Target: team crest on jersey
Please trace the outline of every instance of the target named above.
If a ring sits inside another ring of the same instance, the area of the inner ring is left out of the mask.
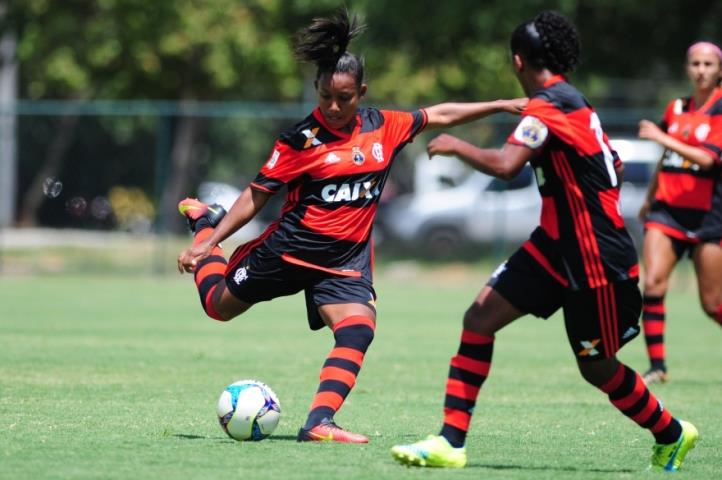
[[[353,162],[357,165],[362,165],[365,161],[365,157],[358,146],[356,146],[352,148],[352,156]]]
[[[280,152],[278,149],[274,149],[268,161],[267,162],[266,166],[268,169],[272,169],[276,164],[280,156]]]
[[[699,142],[703,142],[707,137],[711,129],[710,125],[706,123],[702,123],[704,124],[701,124],[696,128],[694,133],[696,138]]]
[[[514,133],[514,138],[521,143],[533,149],[541,147],[548,137],[548,127],[539,119],[530,115],[525,117],[524,117],[517,127]]]
[[[384,157],[383,146],[380,142],[375,142],[372,147],[372,155],[376,160],[379,164],[384,162]]]
[[[319,130],[319,127],[311,129],[306,129],[301,132],[307,139],[304,145],[304,149],[308,148],[312,146],[317,146],[323,143],[315,137]]]

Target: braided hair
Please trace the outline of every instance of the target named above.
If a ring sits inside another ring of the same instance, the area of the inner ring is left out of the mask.
[[[363,59],[347,51],[350,41],[357,36],[365,29],[365,25],[360,24],[356,16],[350,18],[347,10],[342,10],[329,18],[315,18],[311,24],[297,32],[294,38],[294,52],[296,57],[303,61],[313,63],[317,66],[316,81],[325,73],[347,73],[352,74],[359,88],[363,83],[364,77]]]
[[[580,59],[581,44],[577,28],[565,17],[556,11],[543,11],[531,21],[520,24],[514,31],[511,38],[511,48],[512,54],[519,54],[535,68],[540,69],[546,68],[555,74],[565,74],[571,72],[578,66]]]

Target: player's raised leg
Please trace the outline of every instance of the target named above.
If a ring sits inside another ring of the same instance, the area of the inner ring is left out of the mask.
[[[199,261],[194,270],[194,280],[199,293],[201,304],[207,315],[216,320],[225,321],[242,312],[250,306],[238,300],[226,289],[224,280],[227,262],[224,256],[223,249],[219,246],[215,246],[209,256]],[[190,228],[194,235],[193,246],[197,245],[208,238],[227,212],[219,204],[207,205],[195,199],[187,198],[178,203],[179,212],[186,217]]]

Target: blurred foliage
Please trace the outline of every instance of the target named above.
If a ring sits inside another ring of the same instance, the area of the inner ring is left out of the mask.
[[[603,78],[683,80],[682,64],[685,48],[700,37],[720,41],[722,2],[711,0],[660,0],[656,2],[613,0],[552,0],[494,1],[456,0],[442,3],[435,0],[395,1],[361,0],[345,2],[330,0],[184,0],[149,2],[142,0],[26,0],[11,2],[6,20],[19,34],[18,55],[21,63],[22,95],[29,98],[104,98],[296,100],[303,96],[310,73],[292,58],[290,36],[313,17],[326,14],[346,4],[368,24],[368,30],[351,48],[365,55],[371,84],[370,96],[373,101],[405,105],[451,98],[485,98],[515,95],[520,92],[508,64],[508,37],[515,26],[545,8],[556,8],[570,17],[580,27],[584,48],[584,64],[578,75],[579,81],[589,84],[598,95],[614,95],[608,89],[619,85]],[[631,92],[648,98],[650,93],[644,84]]]
[[[522,94],[510,67],[508,44],[512,28],[546,8],[558,9],[578,25],[583,41],[583,64],[572,78],[598,107],[661,107],[671,96],[685,93],[687,85],[682,65],[687,46],[699,38],[722,42],[722,3],[718,0],[659,0],[655,2],[620,0],[521,0],[517,1],[435,0],[183,0],[149,2],[145,0],[0,0],[0,8],[6,8],[0,28],[15,30],[18,40],[17,55],[20,62],[20,97],[30,99],[143,99],[160,100],[314,102],[313,66],[299,64],[292,55],[291,36],[314,17],[328,14],[345,5],[364,20],[369,29],[350,46],[352,51],[365,57],[369,87],[367,103],[407,109],[446,100],[492,99]],[[114,185],[136,185],[157,202],[165,184],[192,195],[194,186],[207,177],[242,183],[255,174],[280,130],[293,123],[291,119],[228,118],[199,122],[182,143],[183,117],[106,117],[84,118],[63,131],[57,118],[27,117],[19,121],[19,199],[51,157],[54,138],[73,137],[52,175],[63,179],[66,192],[90,198],[106,195]],[[36,212],[44,224],[64,224],[64,207],[56,199]],[[170,151],[190,150],[190,165],[184,170],[166,159]],[[505,133],[477,127],[473,138],[488,137],[493,144],[503,138]],[[423,137],[404,152],[409,155],[423,151]],[[170,215],[175,199],[161,207]],[[397,184],[405,183],[397,168]],[[187,179],[186,185],[179,185],[176,177]],[[402,158],[399,163],[409,168],[410,162]]]
[[[143,228],[143,225],[149,225],[154,217],[155,211],[153,204],[146,194],[141,189],[134,187],[129,187],[115,186],[109,192],[108,199],[114,213],[118,226],[124,230],[134,231],[139,228]]]

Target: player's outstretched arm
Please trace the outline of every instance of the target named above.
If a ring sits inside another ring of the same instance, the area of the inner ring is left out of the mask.
[[[455,155],[472,167],[482,172],[502,179],[509,180],[515,177],[526,163],[534,156],[534,150],[527,147],[508,143],[501,149],[482,149],[448,134],[442,134],[433,139],[426,147],[430,157],[438,154]]]
[[[518,98],[507,100],[499,100],[487,102],[461,103],[444,103],[435,105],[424,109],[427,115],[427,124],[426,128],[438,128],[449,127],[470,122],[487,116],[495,113],[504,112],[515,114],[520,114],[528,102],[528,98]]]
[[[702,169],[706,170],[714,167],[714,159],[701,148],[692,146],[681,141],[669,135],[663,131],[655,124],[648,120],[641,120],[639,124],[639,138],[652,140],[658,143],[664,147],[678,154],[696,164]]]
[[[182,252],[178,260],[179,271],[193,272],[198,262],[210,255],[212,249],[251,220],[264,207],[271,195],[247,187],[238,197],[228,212],[208,238],[194,245]]]

